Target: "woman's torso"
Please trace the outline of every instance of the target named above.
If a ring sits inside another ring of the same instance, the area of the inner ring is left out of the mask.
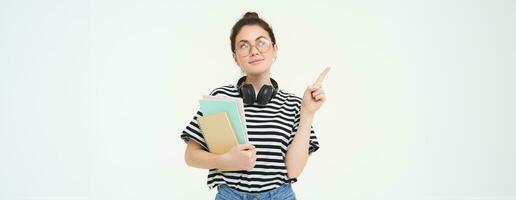
[[[207,184],[211,189],[221,184],[225,184],[237,190],[245,192],[262,192],[271,190],[280,186],[288,181],[287,173],[284,160],[289,143],[291,142],[293,129],[296,122],[296,116],[299,110],[301,99],[293,94],[279,90],[269,104],[263,105],[254,104],[250,105],[244,105],[245,114],[249,143],[255,146],[257,150],[257,158],[255,167],[246,171],[226,172],[220,172],[214,169],[209,171]],[[210,95],[217,96],[222,96],[239,97],[238,91],[235,85],[226,85],[213,90]]]

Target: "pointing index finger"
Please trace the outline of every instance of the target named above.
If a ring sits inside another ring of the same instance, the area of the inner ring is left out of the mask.
[[[322,83],[322,82],[330,70],[330,67],[327,67],[319,76],[316,81],[313,85],[313,86],[317,87],[321,85]]]

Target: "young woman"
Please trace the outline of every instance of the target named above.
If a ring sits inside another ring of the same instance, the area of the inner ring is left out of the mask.
[[[296,199],[290,184],[296,181],[306,164],[309,156],[320,148],[312,125],[315,113],[327,99],[320,84],[328,72],[329,67],[320,75],[315,84],[308,86],[302,98],[278,88],[277,82],[270,77],[270,68],[275,59],[278,48],[271,27],[254,12],[247,12],[233,27],[230,37],[232,54],[236,63],[246,75],[234,83],[215,88],[209,95],[239,97],[243,99],[248,134],[249,144],[238,145],[225,154],[219,155],[210,153],[197,122],[197,117],[202,116],[202,112],[198,111],[191,122],[182,132],[181,137],[187,144],[185,155],[185,161],[190,166],[198,168],[209,169],[207,184],[210,189],[218,188],[216,199]],[[241,171],[219,172],[215,168],[236,169]]]

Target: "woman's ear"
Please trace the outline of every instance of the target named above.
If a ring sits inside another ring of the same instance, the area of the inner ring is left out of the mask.
[[[236,64],[238,65],[238,61],[237,60],[236,55],[234,52],[232,55]]]
[[[274,57],[277,57],[277,52],[278,48],[277,44],[275,44],[273,45],[274,53]]]

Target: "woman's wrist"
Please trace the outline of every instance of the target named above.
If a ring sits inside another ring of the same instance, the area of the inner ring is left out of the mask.
[[[226,157],[225,155],[227,154],[214,154],[215,156],[215,161],[217,168],[226,168],[227,162]]]
[[[300,117],[303,118],[308,119],[306,118],[311,119],[313,119],[314,115],[315,117],[315,112],[309,111],[304,108],[302,107],[304,106],[301,106],[300,111]]]
[[[315,114],[315,112],[312,112],[301,109],[300,112],[300,119],[299,126],[298,130],[308,130],[306,131],[309,135],[310,134],[310,130]],[[299,131],[302,132],[306,132],[304,131]]]

